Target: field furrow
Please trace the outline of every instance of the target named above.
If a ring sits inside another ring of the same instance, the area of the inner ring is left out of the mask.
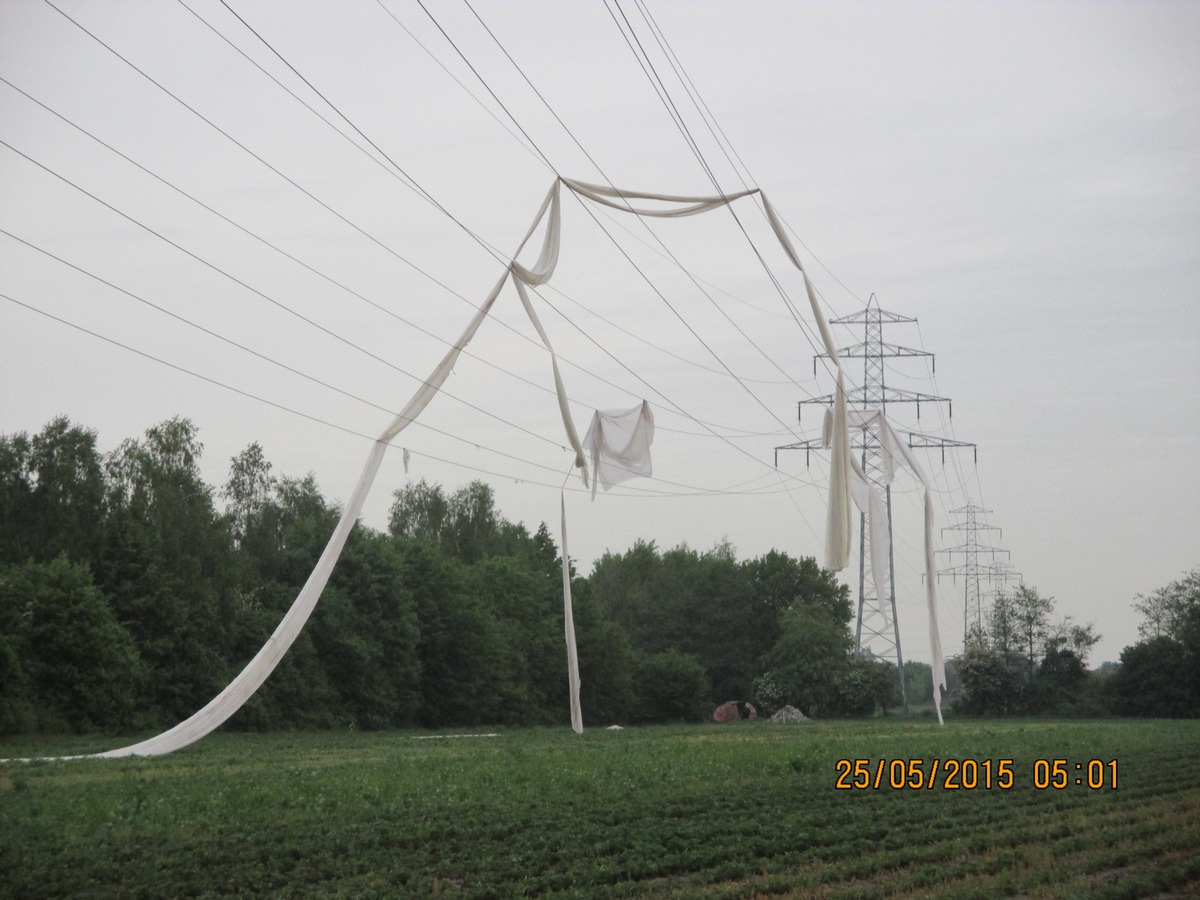
[[[1200,845],[1200,722],[955,723],[947,729],[901,720],[855,723],[814,723],[795,729],[708,726],[632,729],[623,732],[507,731],[487,741],[418,741],[408,734],[217,735],[194,747],[163,759],[42,763],[0,766],[0,880],[8,897],[340,894],[348,896],[768,897],[1045,896],[1128,896],[1191,891],[1200,878],[1193,848]],[[1013,759],[1013,789],[835,789],[837,761],[841,759]],[[1071,783],[1059,790],[1034,786],[1036,759],[1085,761],[1118,759],[1118,789]]]

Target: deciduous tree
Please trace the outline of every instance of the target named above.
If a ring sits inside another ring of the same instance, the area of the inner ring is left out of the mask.
[[[71,563],[63,555],[47,563],[0,564],[0,670],[4,670],[5,682],[0,701],[0,731],[69,729],[84,731],[94,729],[113,730],[131,726],[143,673],[133,640],[117,621],[85,566]]]
[[[106,460],[108,492],[105,548],[97,579],[123,626],[131,633],[148,671],[151,706],[162,720],[177,720],[192,713],[224,686],[229,672],[228,654],[234,642],[234,571],[229,534],[213,505],[213,490],[205,484],[198,469],[202,448],[196,427],[187,419],[175,418],[147,429],[143,440],[125,440]]]

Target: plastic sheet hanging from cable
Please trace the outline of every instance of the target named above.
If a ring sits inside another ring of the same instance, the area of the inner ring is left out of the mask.
[[[462,352],[475,335],[511,275],[528,316],[550,354],[560,415],[584,483],[589,484],[585,452],[576,432],[556,355],[524,288],[548,283],[557,265],[561,237],[560,184],[565,184],[582,196],[639,215],[675,218],[706,212],[758,192],[774,232],[792,263],[801,271],[812,310],[828,356],[838,368],[838,387],[835,399],[834,463],[831,469],[829,532],[827,536],[827,566],[839,571],[849,559],[849,466],[843,464],[850,454],[845,423],[845,394],[840,362],[808,276],[765,195],[754,189],[731,195],[693,197],[617,190],[565,179],[556,179],[511,261],[456,342],[372,446],[353,491],[313,572],[267,642],[231,683],[199,711],[171,729],[138,743],[90,756],[105,758],[170,753],[206,736],[232,716],[266,680],[294,642],[313,611],[361,511],[390,442],[416,420],[441,389]],[[565,502],[563,506],[565,624],[568,634],[569,676],[574,697],[573,726],[582,729],[578,705],[578,673],[569,595],[569,562],[565,549]],[[520,264],[517,257],[544,220],[546,225],[539,257],[531,268]],[[669,209],[636,209],[627,202],[630,198],[685,205]]]
[[[597,485],[602,485],[606,491],[612,486],[634,477],[649,477],[652,472],[650,449],[654,435],[654,419],[648,402],[644,401],[640,405],[627,410],[613,411],[595,411],[583,443],[592,461],[592,500],[596,495]],[[568,671],[572,728],[579,734],[584,730],[580,700],[580,679],[573,619],[565,496],[560,498],[561,510],[562,573],[564,600],[564,625],[568,656]]]
[[[562,577],[564,600],[564,635],[567,649],[568,671],[569,703],[572,729],[578,734],[583,733],[583,723],[580,693],[581,685],[573,613],[566,513],[565,508],[565,495],[560,493],[561,550],[562,560]]]
[[[219,727],[251,697],[274,670],[305,625],[329,579],[375,479],[389,442],[415,421],[442,388],[460,356],[490,312],[510,274],[517,285],[545,283],[551,276],[558,258],[559,234],[559,192],[556,180],[518,249],[518,255],[549,211],[549,220],[537,263],[531,269],[521,266],[514,257],[455,343],[374,444],[332,536],[300,593],[263,647],[226,688],[195,714],[167,731],[139,743],[92,755],[101,758],[163,755],[193,743]],[[585,485],[588,481],[585,457],[568,412],[567,400],[552,348],[524,295],[522,301],[552,357],[559,406]]]
[[[653,473],[650,449],[655,433],[654,417],[648,402],[644,401],[640,405],[626,410],[595,411],[583,443],[592,463],[592,497],[594,501],[598,485],[606,491],[613,486],[635,477],[648,477]]]
[[[939,723],[944,724],[941,709],[941,695],[946,686],[945,666],[940,640],[933,549],[933,513],[929,482],[912,452],[879,409],[848,410],[848,424],[852,429],[871,431],[876,438],[882,468],[877,484],[870,481],[857,460],[851,457],[851,491],[854,502],[866,516],[871,548],[871,572],[877,591],[886,583],[887,561],[892,545],[892,532],[879,484],[888,485],[893,482],[898,464],[907,468],[923,487],[924,513],[924,553],[926,593],[934,699]],[[832,439],[834,410],[826,409],[824,443],[828,447]]]
[[[849,563],[852,535],[851,456],[847,418],[847,398],[844,374],[836,345],[810,279],[776,212],[764,192],[756,188],[728,195],[686,196],[639,191],[626,191],[565,178],[561,181],[577,194],[612,208],[642,216],[674,218],[701,214],[755,194],[759,196],[769,224],[789,260],[801,274],[813,318],[817,326],[825,352],[836,369],[829,495],[827,512],[825,566],[832,571],[842,571]],[[629,201],[650,201],[669,205],[665,207],[635,206]]]

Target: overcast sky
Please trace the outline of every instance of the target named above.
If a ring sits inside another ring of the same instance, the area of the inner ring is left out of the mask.
[[[314,474],[327,497],[346,499],[372,442],[458,335],[515,250],[556,174],[632,189],[707,195],[714,185],[650,79],[655,75],[722,191],[761,186],[787,222],[831,318],[856,313],[874,292],[882,308],[919,321],[886,328],[884,341],[934,354],[889,367],[888,383],[954,401],[889,410],[898,427],[977,444],[979,451],[919,452],[934,485],[939,529],[958,521],[949,511],[974,503],[998,529],[979,536],[1065,614],[1104,634],[1092,662],[1114,658],[1137,637],[1132,601],[1200,563],[1200,402],[1200,5],[1189,2],[986,3],[524,2],[339,2],[2,2],[0,12],[0,259],[0,391],[0,432],[36,431],[59,413],[97,431],[103,451],[176,414],[199,426],[207,481],[223,484],[231,456],[258,440],[278,475]],[[774,549],[821,557],[828,469],[824,455],[773,450],[820,433],[816,407],[797,422],[797,401],[830,392],[801,285],[752,200],[699,217],[646,223],[565,197],[561,267],[535,303],[557,352],[581,433],[593,411],[650,401],[658,418],[654,475],[589,501],[576,480],[567,483],[572,555],[581,570],[639,538],[704,550],[727,538],[743,559]],[[483,477],[508,519],[557,525],[558,493],[571,461],[553,397],[549,361],[510,286],[440,396],[406,433],[385,463],[363,519],[382,529],[393,490],[421,477],[453,489]],[[917,482],[902,475],[895,485],[897,591],[905,656],[927,660]],[[943,647],[962,648],[962,580],[941,579]],[[665,54],[669,46],[712,118],[704,119]],[[861,329],[836,331],[840,347],[861,342]],[[649,76],[630,46],[649,55]]]

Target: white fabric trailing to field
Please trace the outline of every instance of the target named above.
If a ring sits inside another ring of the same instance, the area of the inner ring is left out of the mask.
[[[597,484],[602,484],[606,492],[612,486],[634,477],[652,475],[650,448],[654,435],[654,420],[649,404],[644,400],[639,406],[623,411],[595,411],[584,442],[592,461],[592,499],[595,499]],[[571,720],[574,732],[582,733],[583,725],[580,701],[580,680],[573,617],[565,499],[565,494],[560,496],[561,508],[562,573],[564,601],[564,623],[567,646]]]
[[[237,711],[264,682],[294,642],[310,616],[357,521],[390,442],[416,420],[441,389],[462,352],[475,335],[511,275],[525,310],[550,356],[561,419],[585,487],[589,484],[587,460],[573,422],[556,355],[525,288],[548,283],[556,268],[561,240],[561,184],[589,200],[638,215],[673,218],[705,213],[757,192],[772,228],[790,261],[802,274],[807,295],[826,353],[838,368],[830,438],[832,452],[826,566],[838,572],[848,564],[850,549],[851,462],[846,411],[846,397],[841,365],[824,316],[802,264],[766,196],[756,189],[720,196],[685,196],[625,191],[564,179],[556,179],[511,261],[454,345],[372,446],[352,494],[319,561],[294,602],[264,646],[226,688],[195,714],[167,731],[139,743],[93,755],[102,758],[161,755],[175,751],[211,733]],[[653,434],[653,417],[644,403],[636,416],[642,430],[624,449],[607,439],[611,424],[605,419],[596,431],[600,444],[593,444],[593,458],[604,473],[601,481],[605,488],[635,474],[650,474],[648,443]],[[561,505],[563,546],[564,624],[568,655],[572,727],[582,732],[582,714],[579,705],[579,676],[571,603],[564,499]],[[546,226],[537,263],[529,269],[516,260],[543,220]],[[645,440],[644,473],[621,454],[640,449],[632,445]],[[669,203],[668,208],[634,208],[629,199]]]
[[[929,482],[912,452],[879,409],[849,410],[848,419],[850,428],[873,431],[878,441],[880,457],[883,467],[880,483],[888,485],[893,481],[897,465],[906,466],[924,488],[924,554],[928,620],[932,661],[933,692],[939,723],[944,724],[941,709],[941,693],[946,681],[938,621],[933,542],[933,512]],[[851,492],[855,503],[866,515],[871,544],[871,570],[877,594],[886,619],[888,615],[884,597],[878,595],[884,589],[888,557],[892,544],[892,534],[885,503],[878,486],[869,481],[857,459],[851,458]],[[827,409],[825,435],[828,444],[835,411]]]
[[[847,402],[844,376],[838,352],[814,289],[799,256],[787,235],[785,228],[764,192],[756,188],[728,195],[706,196],[685,196],[616,189],[563,178],[562,182],[577,194],[612,208],[642,216],[672,218],[700,214],[729,204],[738,199],[757,194],[769,223],[779,243],[793,265],[801,274],[809,303],[825,352],[836,368],[829,495],[827,518],[825,566],[832,571],[842,571],[849,563],[852,540],[852,499],[850,493],[851,454],[846,416]],[[657,208],[635,207],[628,201],[632,199],[684,205],[676,208]]]
[[[572,729],[578,734],[583,733],[583,723],[580,696],[580,680],[572,604],[567,528],[565,509],[565,493],[560,492],[562,577],[564,598],[564,629],[568,660],[569,699]]]

